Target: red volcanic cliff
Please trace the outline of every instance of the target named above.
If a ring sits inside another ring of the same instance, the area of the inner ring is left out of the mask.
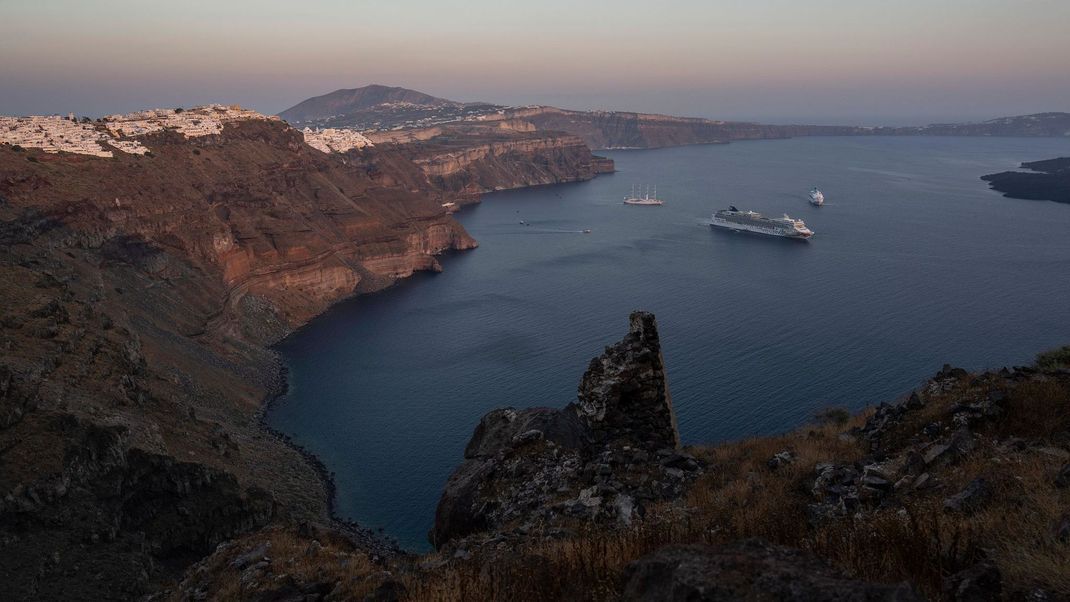
[[[695,144],[724,143],[734,140],[780,138],[808,135],[862,135],[876,133],[875,129],[849,126],[769,125],[745,122],[735,122],[628,112],[584,111],[565,110],[552,107],[534,107],[508,111],[500,116],[502,120],[527,122],[540,131],[561,131],[576,135],[592,148],[656,148]],[[490,116],[487,121],[500,117]]]
[[[416,270],[436,268],[433,256],[451,248],[470,248],[475,241],[427,195],[381,184],[340,157],[321,153],[305,146],[299,133],[278,123],[251,121],[230,124],[222,135],[203,140],[188,140],[170,133],[149,139],[152,157],[123,156],[108,160],[44,154],[36,164],[12,153],[4,153],[3,193],[15,207],[24,206],[52,215],[88,237],[106,240],[122,234],[175,255],[216,276],[227,293],[218,312],[223,319],[241,311],[236,302],[245,294],[259,295],[275,305],[286,326],[297,326],[335,300],[359,290],[374,290]],[[216,319],[209,326],[220,326],[225,320]]]
[[[537,132],[529,124],[521,123],[498,122],[492,125],[453,125],[414,130],[382,132],[368,135],[382,152],[391,151],[401,154],[418,167],[430,186],[448,196],[457,196],[464,200],[474,199],[484,192],[537,185],[588,180],[599,174],[613,172],[613,160],[593,155],[582,139],[576,136],[553,131]]]
[[[262,428],[257,417],[265,395],[279,388],[278,358],[267,347],[336,301],[354,294],[378,290],[419,270],[440,270],[436,254],[477,244],[441,205],[488,190],[593,177],[598,163],[577,138],[555,134],[439,137],[415,144],[388,144],[342,154],[325,154],[306,145],[301,134],[280,122],[253,120],[227,123],[220,134],[189,139],[169,130],[140,138],[152,153],[104,158],[0,146],[0,481],[0,579],[14,599],[131,598],[145,593],[231,536],[278,519],[327,521],[329,491],[307,458]],[[371,547],[382,546],[360,529],[350,529],[351,536]]]

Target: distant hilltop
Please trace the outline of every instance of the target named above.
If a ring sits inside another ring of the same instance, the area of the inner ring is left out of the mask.
[[[694,144],[722,143],[737,140],[823,135],[906,135],[1070,137],[1070,113],[1054,112],[1000,118],[977,123],[937,124],[907,127],[883,127],[796,125],[777,125],[704,119],[622,111],[583,111],[536,105],[512,107],[488,103],[461,103],[404,88],[372,85],[359,88],[341,90],[309,99],[279,114],[284,119],[296,125],[324,128],[344,128],[368,131],[403,130],[434,127],[461,122],[497,125],[503,129],[563,131],[580,137],[592,148],[653,148]]]
[[[1070,112],[1047,112],[1027,115],[1002,117],[981,122],[969,123],[934,124],[912,128],[893,128],[900,134],[916,133],[925,135],[986,136],[1070,137]]]
[[[280,113],[279,117],[293,124],[336,127],[349,127],[355,129],[390,129],[399,124],[417,126],[459,120],[467,116],[480,114],[495,110],[500,107],[486,103],[463,103],[433,96],[410,89],[375,84],[353,89],[340,89],[330,93],[308,99]]]

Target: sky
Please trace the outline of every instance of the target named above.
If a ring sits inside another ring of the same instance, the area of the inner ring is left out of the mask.
[[[912,124],[973,120],[1046,111],[1070,111],[1070,0],[706,0],[616,1],[361,0],[0,0],[0,115],[74,113],[93,116],[153,107],[190,106],[212,102],[233,103],[274,114],[312,96],[373,83],[402,86],[456,100],[519,104],[547,104],[576,109],[615,109],[776,123]]]

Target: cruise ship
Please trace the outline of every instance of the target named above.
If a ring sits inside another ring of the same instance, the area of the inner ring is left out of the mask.
[[[754,211],[741,211],[733,206],[729,209],[717,211],[712,217],[711,226],[775,236],[807,240],[814,234],[802,220],[792,218],[785,214],[782,218],[767,218]]]
[[[824,203],[824,195],[817,187],[813,187],[809,194],[809,200],[812,205],[817,206],[822,206]]]

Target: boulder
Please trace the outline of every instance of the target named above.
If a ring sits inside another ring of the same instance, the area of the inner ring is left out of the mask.
[[[995,602],[1001,600],[1001,573],[994,563],[986,560],[964,570],[945,578],[943,588],[946,599],[958,602]]]
[[[757,538],[720,546],[695,545],[666,547],[630,564],[626,569],[623,600],[637,602],[686,601],[692,602],[750,600],[777,601],[893,601],[902,602],[923,600],[908,584],[874,584],[846,578],[810,553],[788,547],[773,545]]]
[[[515,444],[520,444],[537,440],[544,440],[569,449],[576,449],[582,444],[583,426],[574,413],[564,412],[548,408],[534,408],[523,410],[505,408],[491,411],[482,418],[465,449],[464,458],[492,457],[497,453]]]
[[[1062,544],[1070,543],[1070,513],[1063,515],[1055,524],[1053,530],[1054,539]]]
[[[1055,486],[1060,489],[1070,487],[1070,464],[1064,464],[1057,474],[1054,480]]]
[[[991,491],[986,481],[982,478],[977,478],[972,481],[960,492],[944,500],[944,510],[947,512],[963,513],[968,515],[973,513],[982,508],[991,496]]]
[[[774,470],[792,463],[795,459],[795,454],[789,450],[784,450],[779,452],[769,459],[766,464],[770,470]]]

